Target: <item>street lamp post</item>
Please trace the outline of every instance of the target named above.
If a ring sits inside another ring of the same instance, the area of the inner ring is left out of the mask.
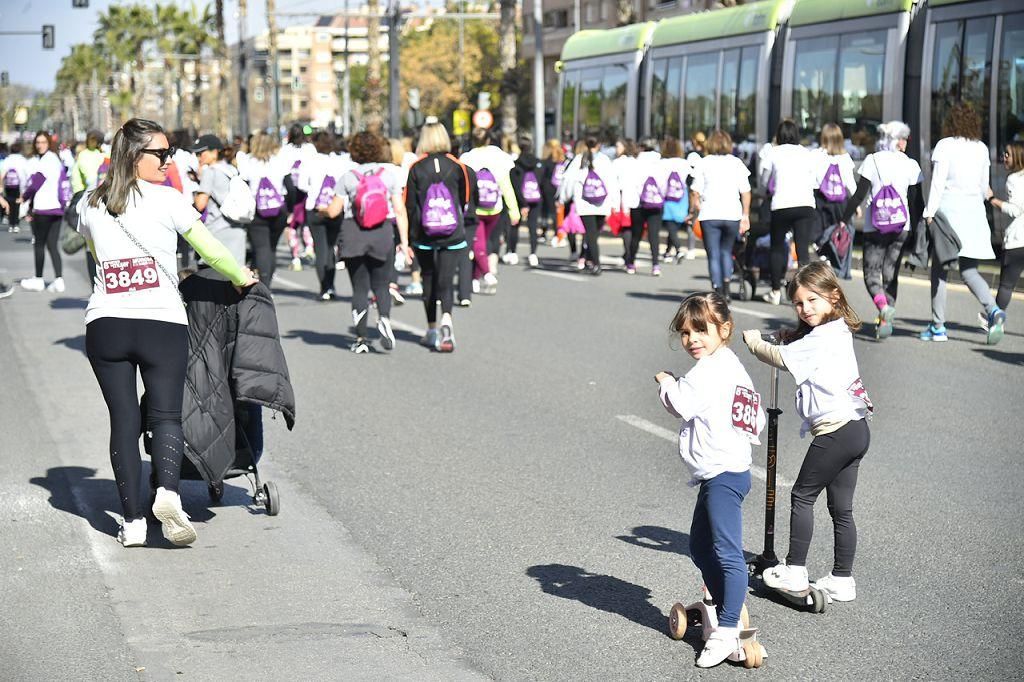
[[[543,19],[542,0],[533,0],[533,19],[535,54],[534,61],[534,117],[535,139],[535,152],[537,156],[541,157],[545,136],[545,100],[544,77],[543,26]]]

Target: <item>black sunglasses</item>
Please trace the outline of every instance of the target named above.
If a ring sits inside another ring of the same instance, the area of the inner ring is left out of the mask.
[[[140,153],[150,154],[158,158],[161,166],[165,164],[169,158],[175,154],[177,150],[173,147],[167,147],[169,148],[155,149],[142,149]]]

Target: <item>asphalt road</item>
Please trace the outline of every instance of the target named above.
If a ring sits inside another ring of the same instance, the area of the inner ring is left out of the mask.
[[[661,279],[609,270],[600,278],[581,277],[564,268],[565,251],[542,248],[543,270],[502,266],[498,293],[456,311],[457,353],[439,356],[416,345],[425,317],[417,299],[393,311],[399,343],[392,353],[351,354],[347,276],[339,271],[339,302],[315,301],[313,272],[282,272],[275,291],[280,325],[298,402],[296,430],[268,419],[264,473],[281,488],[283,513],[270,518],[248,505],[242,480],[231,481],[223,506],[208,508],[204,487],[186,483],[186,507],[198,522],[199,542],[190,550],[122,550],[115,542],[117,504],[106,454],[107,418],[83,352],[85,282],[81,257],[65,259],[69,289],[63,296],[20,291],[0,303],[5,438],[0,453],[0,485],[8,512],[0,654],[13,678],[194,679],[534,679],[547,680],[720,678],[741,673],[767,679],[999,679],[1016,676],[1017,613],[1024,607],[1021,386],[1024,382],[1024,300],[1014,301],[1004,342],[988,348],[975,324],[976,302],[958,287],[950,291],[950,343],[929,345],[914,338],[929,316],[927,284],[904,281],[894,338],[879,344],[866,331],[855,341],[861,372],[877,410],[856,499],[858,600],[809,615],[753,590],[747,603],[769,657],[760,671],[742,672],[727,664],[706,672],[692,667],[699,641],[674,642],[665,631],[672,602],[696,600],[701,578],[687,555],[689,522],[695,497],[673,443],[677,423],[660,406],[652,376],[663,368],[685,373],[691,361],[671,344],[666,328],[681,293],[708,287],[704,259],[666,267]],[[779,475],[794,480],[806,448],[792,406],[793,381],[783,376]],[[23,235],[0,234],[0,278],[30,275],[30,250]],[[745,508],[744,544],[752,554],[762,549],[764,485],[756,474]],[[737,327],[771,329],[794,319],[788,308],[736,302]],[[813,577],[831,568],[831,526],[822,500],[809,562]],[[763,395],[768,393],[768,370],[751,359],[737,337],[732,344]],[[788,528],[788,487],[779,488],[778,551],[784,555]],[[865,318],[873,308],[857,274],[845,290]],[[604,253],[618,256],[620,248],[608,239]]]

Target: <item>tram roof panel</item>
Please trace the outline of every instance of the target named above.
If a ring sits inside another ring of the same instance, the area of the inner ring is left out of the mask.
[[[654,22],[646,22],[605,30],[584,30],[573,34],[566,40],[561,53],[561,61],[573,60],[619,53],[639,51],[644,49],[654,29]]]
[[[797,0],[790,17],[789,26],[799,26],[892,13],[911,11],[916,0]]]
[[[651,41],[653,47],[695,42],[731,36],[774,30],[778,23],[786,18],[784,11],[792,5],[792,0],[764,0],[759,2],[727,8],[688,14],[663,20],[658,23]]]

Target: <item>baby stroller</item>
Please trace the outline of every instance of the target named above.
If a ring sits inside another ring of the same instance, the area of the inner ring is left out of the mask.
[[[749,232],[736,241],[733,250],[734,279],[739,280],[739,297],[741,301],[753,300],[756,295],[758,283],[763,282],[770,283],[770,234],[765,234],[755,237]],[[787,270],[791,268],[795,260],[793,256],[792,233],[786,232]]]

